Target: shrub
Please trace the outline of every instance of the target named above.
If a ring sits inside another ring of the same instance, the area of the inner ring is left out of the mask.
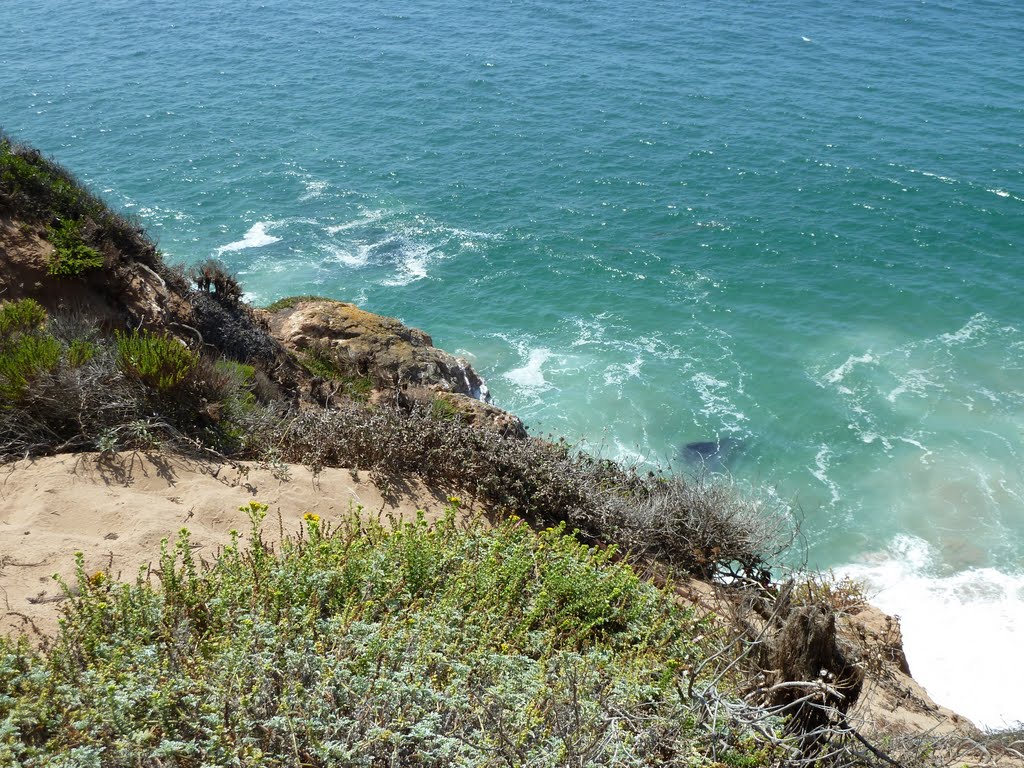
[[[73,368],[78,368],[82,366],[93,358],[96,352],[96,345],[88,340],[80,339],[74,339],[69,346],[67,352],[67,364]]]
[[[449,400],[441,396],[436,396],[432,398],[430,405],[430,413],[432,418],[437,419],[455,419],[459,414],[458,408]]]
[[[0,303],[0,347],[2,347],[17,334],[40,330],[46,322],[47,318],[46,310],[34,299],[24,299],[17,301]]]
[[[45,309],[33,299],[24,299],[19,301],[0,304],[0,402],[4,402],[5,410],[10,408],[10,403],[23,399],[31,382],[40,375],[54,370],[59,362],[62,350],[59,341],[43,330],[48,316]]]
[[[176,388],[183,383],[198,365],[198,356],[178,340],[166,334],[160,335],[144,331],[116,332],[116,344],[119,363],[124,371],[136,377],[149,386],[163,392]]]
[[[58,225],[49,229],[48,236],[54,247],[48,269],[49,275],[63,277],[77,277],[90,270],[102,267],[105,262],[101,253],[85,244],[82,238],[80,221],[62,220]]]
[[[225,265],[220,261],[213,259],[209,259],[191,269],[190,275],[199,290],[204,293],[212,293],[217,300],[228,305],[237,305],[243,294],[242,288],[235,277],[229,273]]]
[[[727,488],[693,479],[651,476],[576,452],[564,443],[504,438],[494,432],[475,428],[458,419],[436,418],[432,407],[413,407],[410,412],[382,404],[370,410],[351,403],[330,411],[306,411],[286,419],[277,418],[251,423],[245,448],[257,454],[268,449],[283,460],[319,468],[329,466],[366,468],[384,484],[392,477],[420,476],[428,482],[473,493],[498,514],[515,514],[541,526],[565,522],[589,542],[615,542],[634,555],[658,561],[706,577],[744,577],[764,582],[778,554],[790,544],[789,520],[778,510],[754,500],[747,500]]]
[[[348,373],[339,365],[337,356],[324,346],[320,344],[314,344],[301,354],[300,361],[304,369],[311,375],[337,383],[337,392],[359,402],[367,401],[374,388],[374,383],[370,377],[356,373]]]
[[[0,402],[21,400],[32,381],[41,374],[53,371],[59,363],[62,351],[60,343],[51,336],[43,334],[24,334],[14,341],[4,344],[0,349]]]
[[[314,344],[301,354],[301,364],[310,374],[324,379],[335,380],[342,378],[343,374],[337,363],[336,358],[323,346]]]
[[[204,292],[192,292],[188,297],[194,313],[195,326],[205,342],[226,356],[240,361],[256,363],[268,368],[279,367],[286,354],[280,345],[257,320],[251,308],[241,303],[234,305],[218,301],[215,296]]]
[[[87,754],[110,765],[419,766],[689,765],[756,754],[768,764],[776,751],[765,723],[763,736],[731,720],[706,720],[683,693],[680,680],[715,648],[712,628],[604,552],[582,546],[559,529],[537,533],[516,520],[491,531],[477,523],[460,526],[452,513],[433,527],[420,520],[390,529],[366,520],[344,519],[338,528],[307,514],[304,535],[284,540],[278,553],[263,545],[258,526],[267,509],[255,501],[243,508],[253,519],[252,548],[244,552],[237,537],[206,570],[196,564],[187,532],[161,550],[159,583],[116,584],[107,573],[86,574],[81,561],[59,636],[45,657],[16,642],[0,640],[0,754],[7,763],[46,766],[85,764]]]

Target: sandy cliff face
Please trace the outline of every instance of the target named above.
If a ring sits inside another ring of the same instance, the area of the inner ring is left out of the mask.
[[[54,246],[44,238],[45,230],[14,218],[0,216],[0,300],[35,298],[50,312],[63,311],[76,312],[102,321],[164,327],[190,320],[191,310],[178,285],[171,284],[136,254],[117,254],[111,256],[109,267],[87,273],[75,279],[55,279],[47,271]]]

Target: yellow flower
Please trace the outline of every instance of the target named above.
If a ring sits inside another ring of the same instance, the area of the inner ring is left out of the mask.
[[[306,512],[303,516],[304,520],[310,523],[318,523],[320,520],[320,516],[314,513],[310,512]]]
[[[448,497],[447,501],[457,507],[461,504],[461,497],[453,495]]]

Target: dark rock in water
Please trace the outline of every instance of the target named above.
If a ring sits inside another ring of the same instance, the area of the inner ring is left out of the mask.
[[[688,443],[681,449],[681,458],[689,465],[715,472],[722,472],[726,470],[727,465],[744,446],[743,441],[729,437],[723,437],[713,441],[699,441]]]

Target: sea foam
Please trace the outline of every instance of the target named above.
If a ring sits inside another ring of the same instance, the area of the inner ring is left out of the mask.
[[[266,230],[268,226],[273,226],[273,222],[258,222],[251,227],[245,234],[242,239],[219,247],[216,250],[217,254],[229,252],[233,252],[253,248],[257,248],[279,242],[281,238],[269,234]]]
[[[901,534],[893,539],[887,551],[869,560],[837,569],[837,574],[861,580],[867,585],[872,603],[887,612],[900,617],[906,652],[913,675],[935,700],[987,728],[1003,728],[1024,719],[1024,665],[1019,664],[1019,651],[1024,645],[1024,574],[1011,574],[992,568],[973,568],[950,574],[935,574],[936,555],[930,545],[922,539]]]

